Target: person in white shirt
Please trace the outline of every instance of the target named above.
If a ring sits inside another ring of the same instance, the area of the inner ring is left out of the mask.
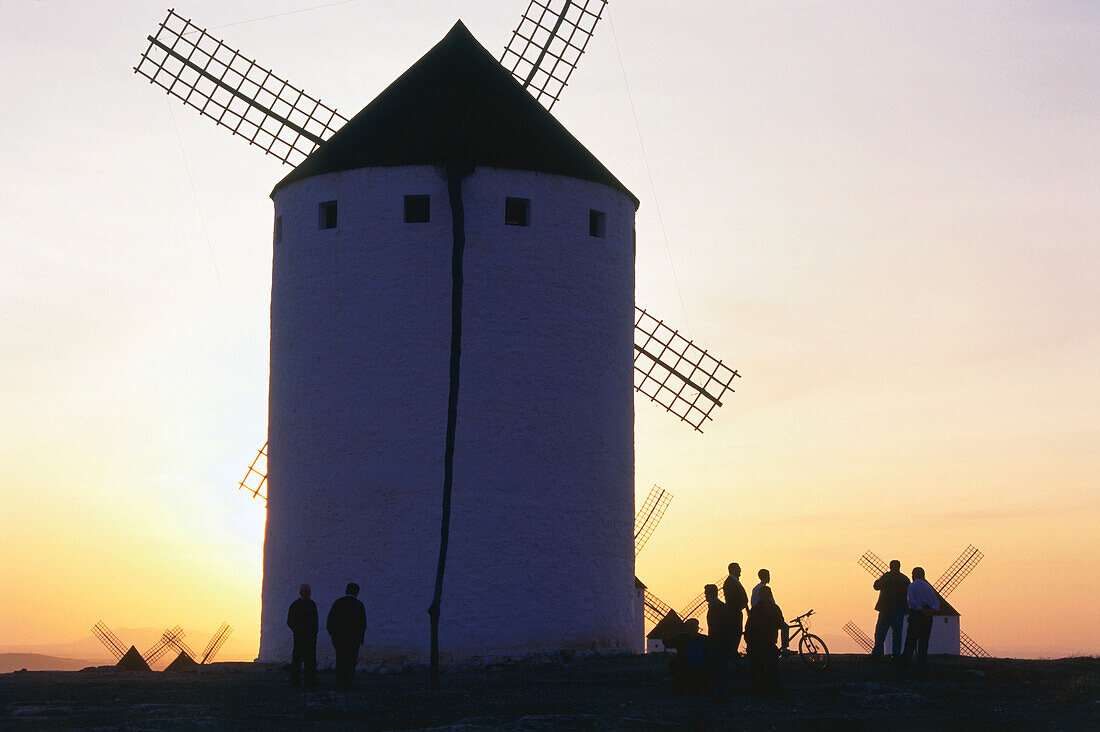
[[[759,569],[758,574],[760,581],[753,589],[751,596],[751,605],[755,607],[760,597],[761,589],[767,587],[770,582],[770,573],[768,569]],[[784,622],[780,629],[781,633],[781,646],[780,653],[785,654],[789,653],[788,649],[789,643],[789,626]]]
[[[925,579],[925,570],[919,566],[912,569],[912,581],[907,592],[908,620],[908,629],[906,635],[905,646],[901,660],[901,671],[905,671],[914,651],[917,650],[917,668],[921,670],[925,666],[934,613],[940,609],[940,601],[938,593]]]

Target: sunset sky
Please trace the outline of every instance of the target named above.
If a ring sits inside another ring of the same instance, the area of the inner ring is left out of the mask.
[[[768,566],[776,599],[789,617],[815,608],[814,628],[837,653],[857,650],[840,628],[849,620],[873,630],[875,593],[857,560],[864,551],[926,567],[933,580],[971,543],[986,557],[951,597],[965,631],[994,656],[1100,655],[1100,489],[1100,4],[1087,2],[612,2],[554,115],[639,197],[636,301],[683,331],[744,375],[702,435],[641,399],[636,400],[636,478],[639,503],[655,482],[676,495],[661,525],[638,559],[637,572],[654,593],[678,609],[737,560],[750,578]],[[130,71],[167,8],[157,3],[0,0],[0,587],[0,649],[77,641],[100,619],[113,627],[182,627],[198,637],[227,620],[236,629],[231,655],[250,659],[258,644],[264,509],[236,487],[265,436],[273,186],[289,169],[177,104]],[[505,45],[527,1],[203,0],[175,9],[350,117],[437,42],[459,17],[494,55]]]

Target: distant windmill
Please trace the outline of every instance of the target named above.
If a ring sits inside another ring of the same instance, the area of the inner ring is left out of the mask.
[[[621,648],[630,633],[617,625],[630,596],[625,505],[633,499],[633,388],[697,430],[710,419],[739,374],[634,303],[634,213],[639,201],[547,111],[557,101],[602,15],[607,0],[533,0],[498,62],[458,23],[442,41],[351,120],[169,10],[134,72],[294,170],[276,185],[269,388],[269,447],[261,448],[240,485],[258,498],[276,493],[266,526],[260,657],[276,658],[289,651],[280,608],[308,566],[319,590],[335,593],[355,566],[316,574],[333,547],[316,539],[323,534],[354,544],[373,570],[365,589],[392,621],[373,641],[378,653],[423,654],[420,599],[429,556],[436,569],[432,638],[440,607],[457,459],[476,495],[456,507],[497,531],[484,542],[468,520],[451,564],[460,575],[449,591],[468,608],[448,652],[469,655],[575,643],[581,634]],[[443,526],[425,526],[441,514],[434,495],[421,489],[437,480],[436,445],[443,447]],[[507,618],[479,601],[479,585],[508,588],[496,602],[514,610]],[[514,581],[540,567],[547,586],[532,592]],[[427,549],[432,535],[441,537],[438,561]],[[577,515],[594,526],[580,531]]]
[[[929,652],[953,655],[962,655],[987,658],[991,655],[960,628],[960,615],[945,598],[952,593],[985,555],[970,544],[932,586],[939,595],[941,607],[935,614],[937,621],[934,625],[929,644]],[[868,550],[859,560],[858,564],[877,579],[889,570],[889,564]],[[873,651],[873,639],[851,621],[842,628],[858,645],[868,652]]]
[[[127,649],[115,633],[101,621],[93,626],[92,633],[118,660],[116,667],[122,670],[135,670],[146,671],[178,642],[183,638],[184,634],[179,626],[166,630],[160,639],[149,649],[143,654],[138,652],[136,647],[132,645]]]
[[[180,670],[197,665],[201,665],[211,662],[233,630],[228,623],[223,623],[211,638],[201,655],[197,655],[184,643],[180,640],[173,639],[170,643],[180,653],[180,657],[175,660],[172,665],[179,664],[178,669],[171,666],[167,670]]]

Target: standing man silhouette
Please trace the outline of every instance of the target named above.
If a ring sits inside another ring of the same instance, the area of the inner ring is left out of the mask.
[[[731,653],[733,630],[732,616],[725,603],[718,599],[718,587],[712,583],[704,586],[705,597],[708,604],[707,618],[708,628],[708,653],[714,676],[714,692],[716,701],[727,699],[727,662]]]
[[[738,563],[729,563],[729,575],[723,583],[723,595],[725,603],[733,617],[733,634],[731,644],[731,658],[736,658],[743,634],[743,610],[748,610],[748,598],[746,592],[739,579],[741,575],[741,569]]]
[[[902,672],[906,670],[914,650],[919,646],[917,653],[917,669],[922,670],[925,666],[934,613],[940,608],[939,595],[925,579],[925,570],[916,566],[912,571],[912,581],[907,592],[908,616],[908,630],[906,635],[905,646],[901,659],[900,668]]]
[[[318,628],[318,617],[316,605],[310,598],[312,590],[308,584],[302,584],[299,589],[300,597],[293,602],[288,611],[287,624],[293,634],[293,646],[291,672],[291,682],[294,687],[301,686],[301,668],[304,664],[306,685],[314,688],[317,684],[316,673],[316,643]]]
[[[346,594],[334,602],[327,618],[326,628],[331,638],[336,654],[337,689],[345,690],[350,689],[360,647],[364,641],[366,623],[364,606],[357,598],[360,587],[355,583],[349,583],[346,587]]]
[[[769,569],[763,568],[758,571],[758,576],[760,581],[754,588],[751,596],[752,606],[754,607],[760,599],[762,590],[769,589],[770,577]],[[780,652],[782,656],[793,652],[788,651],[789,641],[789,626],[784,622],[780,628],[781,644]],[[774,594],[771,601],[775,604],[774,599]]]
[[[900,658],[902,649],[902,631],[907,603],[907,595],[910,583],[909,579],[900,572],[900,560],[891,560],[889,570],[874,582],[873,588],[879,591],[879,597],[874,609],[879,613],[874,636],[874,646],[871,654],[872,658],[881,658],[884,654],[884,644],[887,631],[892,631],[892,655],[895,661]]]

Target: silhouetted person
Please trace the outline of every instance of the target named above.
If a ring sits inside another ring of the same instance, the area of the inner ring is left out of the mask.
[[[934,612],[940,609],[939,597],[935,590],[925,579],[925,573],[922,567],[915,567],[912,571],[912,580],[907,593],[908,617],[908,630],[906,635],[905,646],[901,659],[901,671],[907,668],[915,649],[917,649],[917,668],[922,670],[925,666]]]
[[[725,603],[732,614],[734,629],[731,643],[732,647],[731,658],[735,658],[742,639],[743,625],[743,610],[748,610],[748,598],[745,590],[740,581],[741,569],[738,563],[730,563],[729,568],[729,575],[723,583],[723,597]]]
[[[360,588],[356,583],[349,583],[346,587],[346,594],[334,602],[327,619],[326,628],[332,640],[336,655],[337,689],[350,689],[359,649],[364,641],[366,622],[364,605],[356,599]]]
[[[301,685],[301,668],[304,664],[306,685],[312,687],[317,685],[316,674],[316,644],[318,628],[318,617],[316,605],[310,598],[312,590],[308,584],[302,584],[299,589],[300,597],[293,602],[288,610],[287,623],[293,634],[293,649],[291,667],[291,683],[295,688]]]
[[[711,687],[707,664],[707,636],[699,634],[699,620],[690,617],[684,624],[683,631],[668,639],[665,644],[668,648],[675,650],[677,654],[668,662],[673,691],[676,695],[699,695]]]
[[[874,582],[873,588],[879,591],[879,597],[874,609],[879,613],[874,636],[874,645],[871,655],[875,658],[881,658],[884,654],[884,644],[887,631],[892,631],[892,655],[895,660],[900,659],[902,648],[902,631],[907,605],[907,595],[910,583],[909,579],[900,572],[900,560],[891,560],[889,570]]]
[[[714,694],[716,699],[724,699],[727,695],[727,662],[732,653],[733,625],[732,614],[727,606],[718,597],[718,587],[712,583],[704,586],[704,592],[708,606],[707,617],[709,641],[708,646],[708,659],[714,675]]]
[[[759,569],[758,576],[760,581],[754,588],[752,594],[752,605],[755,606],[763,589],[770,589],[768,585],[770,581],[770,572],[766,569]],[[781,630],[782,645],[781,650],[786,653],[789,645],[789,628],[784,621]]]
[[[759,696],[772,696],[778,691],[778,653],[776,642],[780,629],[786,627],[782,612],[775,602],[770,587],[762,586],[756,593],[756,600],[749,611],[744,632],[754,693]]]

